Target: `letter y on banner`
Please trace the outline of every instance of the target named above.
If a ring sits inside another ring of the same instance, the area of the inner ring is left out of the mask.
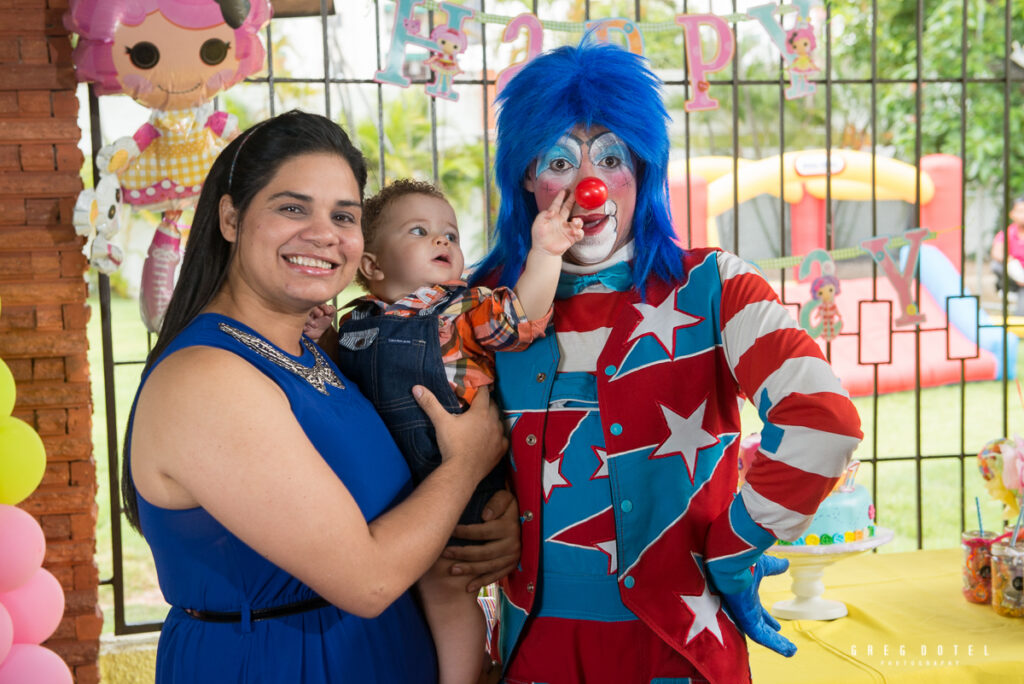
[[[873,260],[882,267],[887,277],[896,290],[900,303],[900,315],[895,322],[895,326],[906,326],[924,322],[927,318],[921,314],[911,292],[911,284],[917,267],[920,248],[922,242],[930,231],[925,228],[919,228],[905,232],[904,237],[911,243],[902,273],[885,247],[891,238],[885,236],[873,237],[861,242],[861,246],[870,253]]]

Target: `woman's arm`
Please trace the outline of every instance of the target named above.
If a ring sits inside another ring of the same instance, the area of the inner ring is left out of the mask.
[[[133,478],[141,494],[155,505],[178,509],[201,506],[229,530],[276,565],[305,582],[327,600],[349,612],[369,618],[380,613],[420,577],[438,557],[475,485],[498,462],[506,446],[498,413],[485,391],[461,417],[446,413],[427,391],[419,401],[436,426],[443,462],[405,501],[368,524],[350,493],[318,453],[293,416],[287,398],[275,384],[242,359],[226,351],[198,346],[177,352],[161,363],[148,380],[136,409],[131,447]],[[338,440],[360,425],[339,426]]]

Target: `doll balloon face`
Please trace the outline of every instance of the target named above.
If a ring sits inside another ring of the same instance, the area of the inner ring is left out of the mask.
[[[126,93],[147,107],[165,110],[177,110],[195,107],[210,99],[228,84],[240,66],[234,41],[235,31],[225,23],[202,29],[189,29],[174,24],[157,11],[148,15],[143,23],[133,26],[121,24],[115,29],[112,56],[118,79]]]

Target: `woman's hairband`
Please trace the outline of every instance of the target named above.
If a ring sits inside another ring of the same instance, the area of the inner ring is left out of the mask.
[[[264,125],[267,121],[262,121],[249,129],[244,134],[236,149],[229,169],[229,173],[227,181],[227,189],[229,195],[232,189],[233,176],[236,164],[238,160],[242,148],[245,144],[260,127]]]

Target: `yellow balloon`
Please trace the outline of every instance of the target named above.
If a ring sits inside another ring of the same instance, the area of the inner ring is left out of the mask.
[[[0,417],[0,504],[16,505],[27,497],[37,488],[43,477],[46,461],[45,449],[42,440],[32,427],[23,421],[12,416]]]
[[[15,402],[16,390],[14,378],[8,366],[0,358],[0,417],[4,417],[8,416],[12,413]]]

